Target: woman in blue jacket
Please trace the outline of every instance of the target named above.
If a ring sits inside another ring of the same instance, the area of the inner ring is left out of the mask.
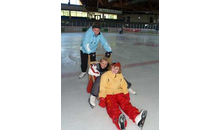
[[[106,51],[105,55],[107,56],[105,57],[110,57],[112,51],[111,48],[101,32],[100,33],[101,26],[97,23],[94,24],[94,25],[87,30],[82,40],[80,49],[81,63],[81,69],[82,73],[79,76],[80,79],[86,75],[88,60],[88,55],[90,55],[91,59],[91,61],[96,61],[96,50],[98,46],[99,40]]]

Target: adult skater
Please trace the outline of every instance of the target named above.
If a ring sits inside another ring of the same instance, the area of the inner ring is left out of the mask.
[[[101,32],[100,33],[101,26],[97,23],[94,24],[94,25],[87,30],[82,40],[80,49],[81,63],[81,71],[82,71],[78,78],[80,78],[84,77],[86,75],[88,60],[88,55],[90,55],[91,59],[91,61],[95,61],[96,59],[96,51],[99,41],[100,41],[106,51],[105,55],[107,56],[105,57],[110,57],[110,56],[112,52],[111,48]]]

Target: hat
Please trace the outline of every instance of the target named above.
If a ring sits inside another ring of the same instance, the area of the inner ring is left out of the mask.
[[[121,67],[121,66],[120,62],[117,62],[112,65],[119,67],[120,69]]]
[[[91,27],[93,28],[97,28],[101,29],[101,26],[99,24],[95,24]]]

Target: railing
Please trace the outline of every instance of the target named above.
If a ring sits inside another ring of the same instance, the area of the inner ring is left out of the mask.
[[[151,29],[158,30],[159,28],[159,23],[145,23],[129,22],[123,22],[120,20],[106,20],[102,21],[90,20],[84,19],[86,20],[79,19],[81,20],[76,19],[76,20],[72,18],[71,20],[67,19],[63,19],[62,17],[61,22],[61,26],[68,26],[72,27],[71,26],[77,27],[81,26],[80,27],[88,28],[93,25],[93,23],[97,22],[101,24],[101,27],[106,28],[104,27],[111,28],[120,28],[124,27],[122,28],[139,29]]]

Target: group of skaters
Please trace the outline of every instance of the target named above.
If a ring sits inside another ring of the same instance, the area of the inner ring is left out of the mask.
[[[81,57],[81,69],[82,71],[78,78],[82,78],[86,75],[88,64],[88,55],[90,55],[90,61],[96,61],[96,51],[99,41],[100,41],[102,45],[106,52],[104,57],[98,62],[100,63],[90,65],[88,72],[95,80],[93,83],[92,78],[90,78],[87,88],[87,92],[91,94],[90,95],[88,102],[93,109],[96,105],[96,99],[99,99],[99,106],[106,109],[109,116],[118,129],[119,130],[125,130],[127,123],[125,116],[121,111],[122,109],[126,115],[127,114],[132,121],[137,124],[138,127],[143,128],[144,123],[147,115],[147,110],[139,110],[134,106],[130,102],[130,97],[129,93],[135,95],[137,94],[131,87],[132,84],[125,79],[122,73],[121,64],[120,62],[113,62],[112,64],[109,58],[112,52],[111,48],[104,37],[100,31],[101,27],[97,22],[93,26],[88,29],[84,36],[82,40],[80,49]]]

